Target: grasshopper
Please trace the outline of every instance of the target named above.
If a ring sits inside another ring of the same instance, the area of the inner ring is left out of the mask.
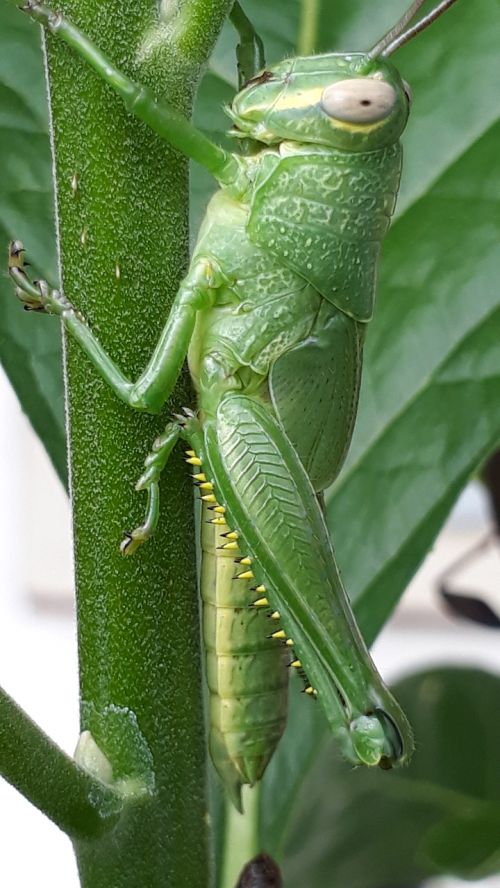
[[[187,458],[202,500],[201,589],[210,704],[210,748],[213,762],[235,805],[240,808],[241,786],[260,780],[285,727],[289,665],[304,677],[306,694],[318,700],[344,756],[352,763],[387,768],[407,762],[412,751],[412,733],[405,716],[377,672],[355,622],[336,562],[323,514],[322,493],[337,477],[350,444],[357,408],[365,331],[373,311],[377,262],[398,194],[401,164],[400,137],[408,120],[411,93],[388,57],[456,2],[445,0],[411,28],[410,24],[425,0],[417,0],[371,51],[288,59],[251,74],[227,110],[244,151],[232,154],[211,142],[178,111],[123,75],[68,19],[34,0],[28,0],[25,11],[78,52],[125,102],[126,107],[172,145],[210,171],[220,185],[206,211],[189,268],[148,366],[136,381],[129,381],[106,353],[77,309],[57,290],[26,277],[23,244],[11,243],[9,269],[25,307],[57,315],[119,398],[133,409],[157,413],[169,397],[186,357],[197,394],[197,410],[176,414],[154,444],[136,488],[147,492],[146,518],[122,543],[122,553],[130,556],[154,532],[159,512],[159,476],[178,440],[187,441]],[[261,43],[248,41],[249,22],[237,5],[232,18],[245,38],[239,68],[261,55]]]

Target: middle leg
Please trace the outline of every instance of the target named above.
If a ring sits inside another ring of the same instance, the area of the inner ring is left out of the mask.
[[[176,415],[174,421],[168,423],[164,431],[154,442],[151,450],[145,460],[145,469],[135,486],[136,491],[146,490],[147,494],[147,502],[145,520],[132,531],[126,533],[119,547],[123,555],[133,555],[139,547],[151,537],[155,531],[158,523],[160,501],[159,482],[161,473],[165,467],[176,444],[179,440],[184,440],[195,449],[188,450],[186,462],[195,468],[201,466],[201,461],[197,455],[201,440],[201,427],[193,412],[187,408],[183,408],[186,416]],[[202,497],[211,486],[200,472],[196,472],[193,477],[200,488]]]

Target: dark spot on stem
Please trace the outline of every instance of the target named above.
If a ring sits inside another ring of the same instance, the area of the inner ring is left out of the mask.
[[[280,871],[274,860],[267,854],[261,853],[247,864],[244,868],[242,872],[235,888],[284,888]]]

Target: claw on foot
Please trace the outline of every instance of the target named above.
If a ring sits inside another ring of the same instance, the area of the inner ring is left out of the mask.
[[[140,527],[131,532],[125,532],[124,538],[120,544],[120,551],[122,555],[127,556],[133,555],[137,550],[147,539],[149,535],[144,533],[143,529]]]
[[[181,426],[181,428],[186,428],[190,420],[195,420],[196,416],[195,412],[191,409],[187,407],[182,407],[183,414],[177,413],[172,413],[173,420]]]
[[[157,481],[153,481],[147,489],[148,499],[146,515],[144,522],[132,531],[126,533],[120,547],[121,553],[126,556],[134,554],[139,547],[151,537],[155,530],[158,522],[159,508],[159,490]]]
[[[66,311],[71,311],[83,320],[81,316],[59,290],[50,288],[49,284],[43,280],[30,281],[24,269],[30,264],[25,261],[25,249],[21,240],[10,241],[8,265],[9,274],[16,286],[16,296],[23,304],[24,309],[28,311],[45,312],[49,314],[61,315]]]
[[[23,268],[25,264],[24,253],[25,255],[25,249],[23,243],[19,240],[9,242],[9,270],[12,268]]]
[[[35,0],[26,0],[26,2],[18,7],[22,11],[26,13],[41,24],[50,27],[51,29],[55,29],[61,20],[61,14],[53,11]]]
[[[17,297],[23,304],[24,309],[28,311],[45,311],[42,289],[40,283],[36,281],[31,283],[26,275],[25,268],[27,264],[25,260],[25,249],[23,243],[18,240],[9,242],[8,271],[16,286],[15,292]]]

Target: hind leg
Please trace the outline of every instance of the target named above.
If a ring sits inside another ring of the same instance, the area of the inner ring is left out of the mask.
[[[237,533],[241,551],[249,556],[244,569],[237,574],[239,579],[257,587],[257,594],[264,594],[277,621],[270,637],[292,649],[310,683],[310,694],[316,694],[346,757],[355,764],[390,766],[402,763],[409,757],[412,747],[411,730],[398,704],[385,686],[372,661],[357,627],[336,563],[328,532],[313,488],[296,452],[270,409],[257,399],[234,392],[223,396],[214,418],[205,420],[202,459],[204,471],[212,485],[215,501],[224,509],[227,522]]]

